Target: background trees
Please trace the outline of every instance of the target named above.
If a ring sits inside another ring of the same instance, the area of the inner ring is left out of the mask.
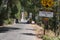
[[[8,24],[9,22],[8,21],[12,22],[11,21],[13,20],[10,20],[15,18],[19,19],[20,17],[20,12],[21,8],[20,1],[18,0],[0,0],[0,24],[2,24],[6,21]]]
[[[60,12],[57,10],[57,7],[59,7],[57,3],[58,3],[57,1],[54,1],[55,3],[54,3],[54,6],[51,7],[49,7],[47,5],[45,7],[41,3],[42,0],[0,0],[0,23],[2,25],[4,22],[10,23],[12,21],[12,19],[15,19],[16,18],[16,19],[20,19],[20,13],[21,13],[21,11],[26,11],[28,13],[28,16],[29,16],[29,13],[32,13],[32,20],[36,21],[35,17],[38,16],[39,13],[39,11],[53,11],[54,12],[54,17],[53,18],[49,18],[49,24],[51,27],[49,28],[54,29],[56,31],[56,28],[57,28],[57,20],[56,20],[59,16],[55,13]],[[41,17],[40,16],[38,20],[40,20]],[[53,4],[53,1],[51,5]],[[7,22],[7,21],[9,21],[9,22]],[[49,4],[48,4],[50,6]],[[6,20],[8,20],[6,21]],[[51,24],[51,23],[53,23]],[[52,24],[54,24],[52,25]],[[48,1],[49,2],[49,1]]]

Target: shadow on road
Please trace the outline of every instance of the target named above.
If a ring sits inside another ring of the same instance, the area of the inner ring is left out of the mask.
[[[30,33],[21,33],[24,35],[35,36],[36,36],[36,34]]]
[[[4,33],[12,30],[20,30],[22,28],[18,28],[10,27],[0,27],[0,33]]]
[[[30,30],[35,31],[37,29],[27,29],[25,30]]]

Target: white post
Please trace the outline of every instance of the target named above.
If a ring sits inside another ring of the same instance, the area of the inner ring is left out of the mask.
[[[25,21],[24,20],[24,12],[22,12],[22,15],[21,22]]]

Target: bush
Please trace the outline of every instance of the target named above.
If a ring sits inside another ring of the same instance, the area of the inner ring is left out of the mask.
[[[43,40],[60,40],[60,37],[52,37],[45,35],[43,38]]]
[[[12,24],[12,19],[8,19],[4,21],[4,24]]]
[[[43,40],[51,40],[51,37],[49,37],[45,35],[43,38]]]

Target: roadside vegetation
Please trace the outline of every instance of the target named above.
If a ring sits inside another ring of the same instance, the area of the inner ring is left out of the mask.
[[[31,21],[32,20],[36,22],[36,24],[40,25],[41,26],[42,23],[44,26],[42,26],[44,28],[44,34],[45,36],[43,36],[43,40],[60,40],[60,38],[59,38],[60,36],[59,35],[60,35],[60,16],[59,16],[59,13],[60,11],[57,10],[59,9],[60,5],[58,4],[59,2],[56,0],[51,2],[52,4],[49,4],[50,3],[50,1],[48,1],[47,5],[45,3],[44,4],[42,0],[0,0],[0,26],[2,26],[3,24],[13,24],[14,21],[14,19],[18,19],[19,20],[21,19],[21,12],[27,12],[28,15],[28,18],[29,18],[29,13],[32,13]],[[45,20],[47,20],[47,23],[44,23],[44,20],[43,20],[45,17],[41,17],[39,16],[39,11],[48,11],[48,12],[53,12],[54,14],[52,18],[47,18]],[[54,37],[51,37],[51,34],[53,36],[54,35]],[[53,4],[54,3],[54,5]],[[48,24],[46,25],[46,24]],[[48,33],[48,32],[50,32]],[[46,34],[48,34],[46,35]],[[27,17],[26,17],[27,18]],[[48,35],[48,36],[47,36]],[[57,37],[56,37],[57,36]]]

